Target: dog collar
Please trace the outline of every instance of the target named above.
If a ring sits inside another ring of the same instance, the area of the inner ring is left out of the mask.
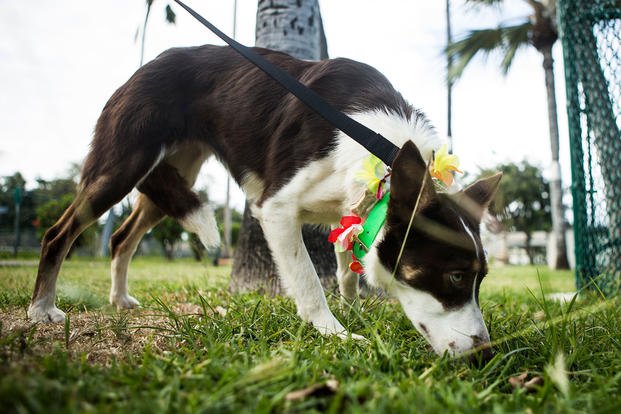
[[[390,193],[386,192],[382,198],[374,205],[364,223],[362,232],[355,237],[352,250],[354,257],[358,260],[362,260],[369,250],[381,228],[385,223]]]

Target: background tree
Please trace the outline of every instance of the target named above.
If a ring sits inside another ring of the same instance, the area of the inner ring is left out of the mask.
[[[16,188],[25,189],[26,182],[20,172],[16,172],[9,176],[0,177],[0,204],[3,208],[3,213],[0,217],[0,228],[4,231],[12,231],[15,218],[15,213],[14,192]],[[28,226],[35,217],[30,196],[25,190],[22,197],[20,220],[20,226]]]
[[[286,52],[297,58],[315,60],[328,58],[326,41],[318,1],[314,0],[258,0],[256,27],[256,46],[264,47]],[[275,265],[259,224],[251,215],[247,204],[244,214],[237,247],[234,257],[230,289],[235,292],[257,290],[272,294],[282,293]],[[304,226],[303,231],[304,241],[324,288],[332,289],[335,283],[336,260],[332,246],[327,241],[328,232],[316,226]]]
[[[503,175],[499,188],[489,210],[490,214],[500,221],[506,231],[515,231],[524,232],[526,236],[526,244],[525,248],[531,265],[534,261],[534,253],[531,244],[533,231],[549,231],[551,227],[549,184],[543,177],[539,168],[524,161],[519,164],[511,163],[499,165],[490,170],[481,170],[481,176],[488,176],[493,174],[497,171],[501,171]]]
[[[75,197],[77,184],[79,180],[81,165],[77,163],[71,163],[64,176],[50,180],[37,179],[37,186],[32,190],[27,193],[32,200],[36,215],[36,218],[34,222],[38,239],[40,240],[47,229],[56,222],[71,203]],[[72,246],[68,256],[69,257],[79,248],[85,249],[88,254],[94,254],[97,242],[97,235],[100,227],[95,223],[84,231],[76,240]]]
[[[508,73],[518,49],[530,45],[534,47],[542,54],[547,98],[549,129],[549,136],[552,163],[551,167],[550,188],[552,219],[556,253],[552,266],[557,269],[565,269],[569,267],[566,250],[564,210],[562,202],[562,185],[559,160],[559,139],[552,51],[553,46],[558,38],[556,19],[556,0],[522,0],[532,7],[532,13],[517,24],[511,25],[501,25],[495,28],[471,31],[460,40],[447,47],[447,55],[455,59],[448,77],[454,81],[460,76],[475,55],[498,52],[502,55],[501,69],[504,74]],[[466,0],[467,3],[477,7],[501,7],[505,0]]]
[[[13,199],[13,191],[17,186],[23,189],[19,224],[22,231],[30,235],[30,240],[36,237],[39,241],[46,230],[54,224],[71,202],[75,196],[77,182],[80,168],[79,164],[72,164],[64,176],[49,180],[38,178],[34,188],[26,189],[26,181],[18,171],[12,175],[0,178],[0,206],[8,207],[6,213],[0,216],[0,231],[7,232],[12,229],[15,211]],[[96,243],[96,236],[98,229],[97,225],[89,227],[77,240],[70,253],[76,248],[80,247],[94,250]]]

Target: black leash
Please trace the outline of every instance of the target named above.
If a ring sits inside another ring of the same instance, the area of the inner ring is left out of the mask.
[[[398,152],[399,148],[380,134],[375,132],[334,108],[319,95],[302,84],[288,73],[273,64],[247,47],[239,43],[222,32],[216,27],[192,9],[179,0],[174,0],[200,22],[224,41],[235,50],[263,71],[331,124],[349,136],[383,161],[387,166],[391,166]]]

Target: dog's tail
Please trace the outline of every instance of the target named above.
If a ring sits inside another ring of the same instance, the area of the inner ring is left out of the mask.
[[[216,247],[220,245],[220,236],[213,210],[208,204],[204,204],[201,208],[187,215],[187,216],[180,220],[180,222],[185,229],[198,235],[203,245],[207,248]]]

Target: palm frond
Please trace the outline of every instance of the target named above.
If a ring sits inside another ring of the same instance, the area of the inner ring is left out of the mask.
[[[504,0],[466,0],[464,5],[471,7],[471,8],[476,10],[487,7],[491,7],[493,8],[500,9],[501,6],[504,2]]]
[[[169,5],[167,5],[165,9],[166,17],[166,21],[171,24],[175,24],[176,22],[176,15],[171,6]]]
[[[528,20],[520,24],[511,26],[501,26],[491,29],[474,30],[469,32],[460,40],[449,45],[445,51],[448,57],[454,60],[448,75],[451,81],[455,81],[461,76],[468,65],[477,54],[487,56],[493,52],[498,52],[502,54],[501,67],[505,75],[509,69],[516,53],[520,47],[528,44],[528,37],[532,26]]]
[[[501,67],[503,74],[507,74],[510,68],[516,53],[520,48],[529,44],[529,35],[532,30],[532,24],[529,20],[521,24],[505,28],[503,35],[505,44],[504,47],[504,56],[501,62]]]
[[[446,53],[450,59],[454,59],[448,74],[449,79],[453,81],[460,77],[467,66],[476,54],[488,55],[492,51],[500,48],[503,42],[502,35],[500,28],[492,29],[472,30],[462,39],[447,46]]]
[[[483,6],[488,5],[497,5],[502,3],[506,0],[465,0],[466,4],[483,5]]]

